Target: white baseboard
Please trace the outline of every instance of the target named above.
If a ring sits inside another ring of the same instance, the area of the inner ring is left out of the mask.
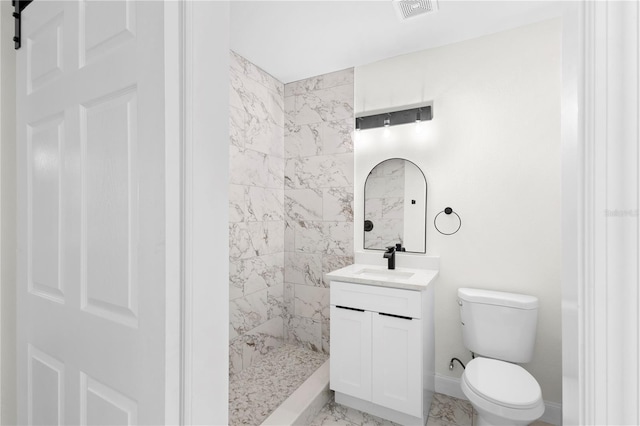
[[[435,392],[446,395],[465,400],[468,400],[461,390],[460,378],[458,378],[440,375],[436,373],[435,378]]]
[[[543,415],[539,420],[541,421],[552,424],[556,426],[560,426],[562,423],[562,405],[557,403],[545,401],[545,411]]]
[[[437,374],[435,376],[435,392],[460,399],[467,400],[461,389],[460,382],[460,378],[445,376]],[[539,420],[556,426],[560,426],[562,423],[562,405],[554,402],[545,401],[545,411],[543,415]]]

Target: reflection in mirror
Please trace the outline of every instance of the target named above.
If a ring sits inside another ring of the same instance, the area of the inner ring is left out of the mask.
[[[373,168],[366,179],[364,194],[365,203],[364,208],[364,249],[384,250],[389,246],[400,244],[408,252],[426,253],[426,204],[427,186],[425,177],[422,171],[412,162],[404,159],[395,158],[381,162]]]

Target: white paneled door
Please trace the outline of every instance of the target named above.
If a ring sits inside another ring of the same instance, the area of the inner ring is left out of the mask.
[[[166,278],[176,259],[167,259],[168,199],[178,193],[166,177],[167,166],[180,160],[166,155],[170,143],[165,135],[165,70],[164,2],[128,1],[72,1],[60,2],[36,0],[23,11],[21,49],[17,51],[18,213],[18,416],[19,424],[60,425],[86,424],[101,425],[166,424],[170,404],[174,404],[168,384],[170,354],[179,348],[177,339],[167,333],[167,312],[177,301],[167,296],[177,284]]]

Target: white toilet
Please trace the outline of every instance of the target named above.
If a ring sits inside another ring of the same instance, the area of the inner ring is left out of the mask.
[[[531,374],[515,363],[528,363],[532,358],[536,333],[538,300],[535,296],[466,288],[459,288],[458,294],[464,345],[477,356],[468,363],[461,379],[461,389],[478,413],[478,425],[527,425],[541,417],[545,409],[539,384]]]

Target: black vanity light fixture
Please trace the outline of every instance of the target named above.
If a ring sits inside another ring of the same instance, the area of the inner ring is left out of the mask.
[[[355,126],[356,130],[363,130],[390,126],[432,120],[432,103],[427,103],[414,106],[407,109],[387,111],[369,115],[363,115],[355,118]]]

